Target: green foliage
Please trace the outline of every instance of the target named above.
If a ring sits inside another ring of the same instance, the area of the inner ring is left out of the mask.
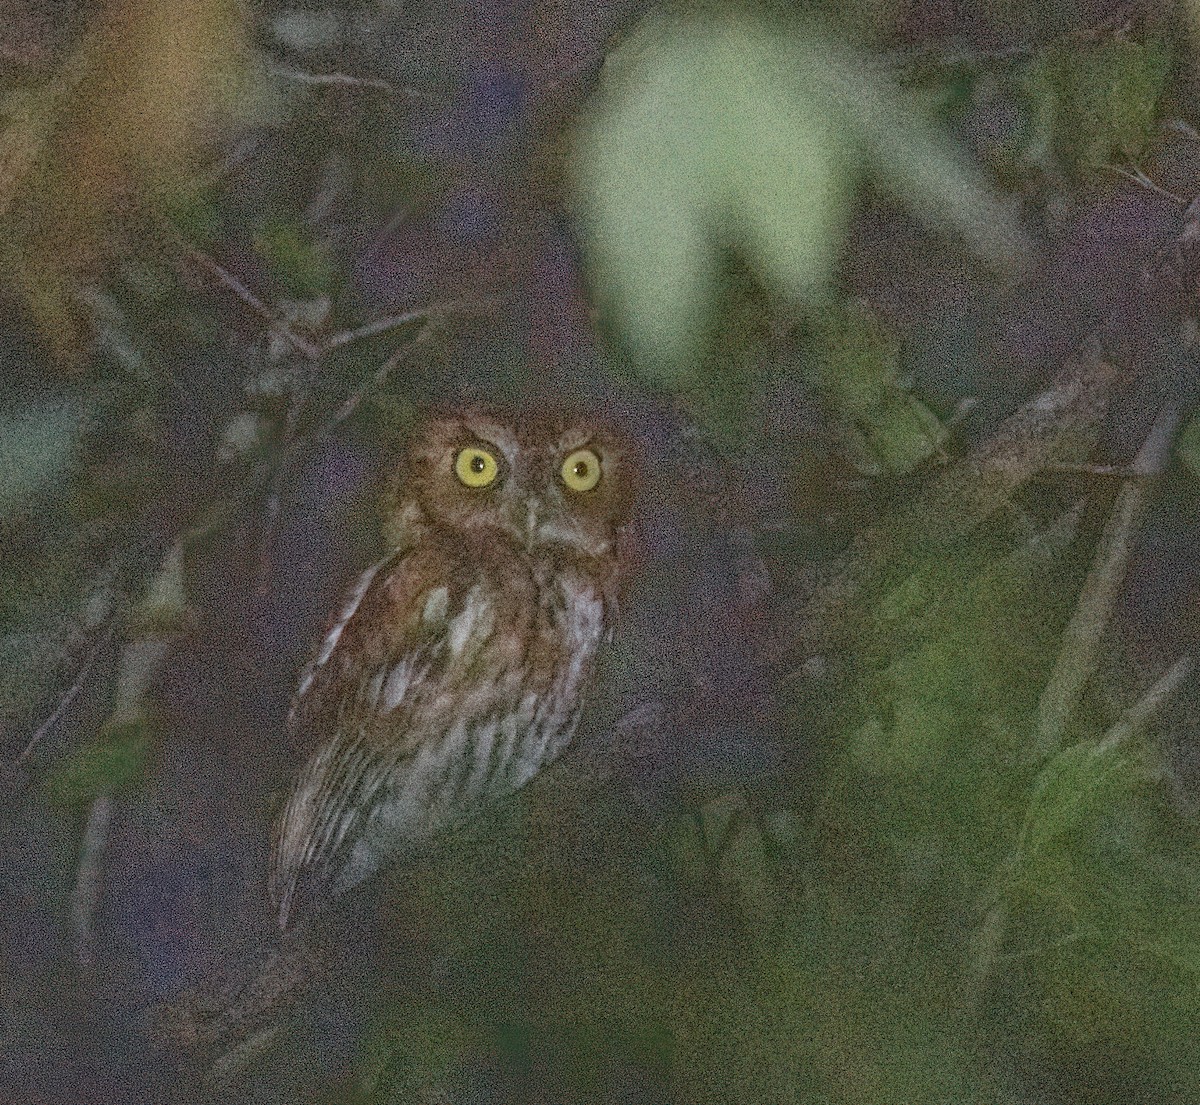
[[[1195,478],[1200,478],[1200,417],[1194,416],[1189,422],[1176,440],[1175,447],[1175,453]]]
[[[800,962],[787,957],[775,965],[764,963],[749,968],[716,958],[687,963],[675,989],[673,1013],[675,1048],[673,1072],[683,1100],[704,1105],[736,1101],[749,1105],[781,1105],[829,1101],[825,1095],[812,1096],[819,1083],[812,1065],[815,1009],[812,1000],[819,979]]]
[[[859,1100],[995,1100],[997,1071],[980,1062],[979,1044],[1003,1036],[1007,1052],[1077,1080],[1081,1053],[1096,1100],[1156,1099],[1155,1094],[1180,1091],[1188,1101],[1200,1080],[1200,1049],[1195,1042],[1200,871],[1190,837],[1158,788],[1155,748],[1130,748],[1110,735],[1091,735],[1042,763],[1033,755],[1036,708],[1065,621],[1062,550],[1071,528],[1058,525],[1028,548],[996,559],[979,545],[974,553],[920,567],[887,594],[880,608],[875,668],[861,686],[867,719],[851,737],[846,755],[832,773],[822,815],[818,910],[809,922],[823,937],[831,975],[820,1008],[838,1006],[837,1030],[865,1055],[859,1070],[876,1073]],[[904,1070],[916,1078],[901,1088],[895,1072]],[[869,1008],[860,1024],[846,1009]]]
[[[634,350],[654,379],[678,384],[689,379],[690,365],[705,347],[725,251],[740,255],[772,292],[812,303],[820,297],[837,255],[855,188],[866,171],[932,224],[954,229],[991,262],[1009,265],[1022,250],[1018,228],[969,164],[895,89],[850,50],[814,25],[777,23],[747,14],[673,16],[659,12],[645,20],[611,61],[608,79],[580,139],[577,157],[578,188],[583,218],[596,266],[597,293],[617,314]]]
[[[435,1073],[454,1082],[453,1038],[516,1071],[551,1072],[562,1100],[604,1100],[614,1070],[632,1064],[664,1075],[681,1101],[708,1103],[1015,1103],[1026,1099],[1011,1070],[1040,1071],[1036,1085],[1087,1084],[1090,1101],[1191,1100],[1199,1090],[1200,871],[1192,836],[1158,791],[1155,748],[1112,739],[1088,711],[1073,720],[1081,742],[1043,761],[1034,753],[1037,707],[1083,572],[1074,555],[1080,517],[1072,511],[1031,537],[989,531],[906,567],[877,591],[858,676],[829,764],[824,766],[810,836],[783,872],[736,793],[726,793],[672,819],[659,836],[667,879],[650,885],[647,847],[635,824],[591,798],[543,808],[539,836],[526,841],[505,878],[512,912],[459,968],[477,980],[474,996],[430,1013],[384,1068],[417,1101]],[[866,317],[839,349],[847,408],[868,411],[895,386],[882,369],[895,345]],[[596,840],[622,843],[576,866],[569,850],[585,808]],[[469,880],[453,876],[462,903],[488,901]]]
[[[1111,1061],[1099,1079],[1149,1096],[1169,1092],[1191,1097],[1200,1091],[1200,1052],[1195,1041],[1200,1019],[1195,1002],[1200,993],[1200,867],[1187,831],[1154,782],[1153,749],[1125,747],[1110,739],[1085,740],[1053,757],[1033,782],[1023,830],[995,882],[995,898],[1007,929],[997,968],[997,987],[1007,994],[1036,992],[1039,1021],[1029,1046],[1067,1053],[1099,1051],[1121,1054],[1124,1068]]]
[[[155,724],[145,717],[133,720],[108,723],[88,743],[68,755],[48,774],[45,784],[48,796],[57,803],[72,807],[85,805],[101,795],[110,795],[133,788],[140,783],[146,769],[155,734]]]
[[[315,240],[307,227],[296,220],[281,216],[267,220],[254,234],[255,251],[267,262],[273,279],[278,283],[286,294],[303,297],[317,295],[328,290],[334,275],[334,266],[327,246]]]
[[[84,421],[84,409],[77,403],[61,400],[45,400],[0,413],[0,470],[5,474],[0,489],[0,517],[22,504],[47,491],[64,475],[70,465]]]
[[[165,195],[162,200],[164,216],[185,240],[197,248],[204,249],[217,240],[222,228],[219,197],[212,189],[199,187],[181,187]]]
[[[389,1010],[387,1023],[375,1029],[363,1044],[359,1083],[372,1105],[408,1105],[412,1102],[437,1101],[447,1085],[456,1083],[461,1077],[463,1055],[473,1042],[462,1021],[441,1004],[412,1002],[394,1004]]]
[[[849,304],[828,309],[817,324],[818,342],[811,374],[837,423],[845,429],[857,468],[868,475],[905,474],[938,453],[949,434],[935,414],[898,381],[899,344],[865,305]]]
[[[764,939],[774,930],[780,918],[782,894],[777,866],[769,860],[769,836],[747,807],[743,795],[735,792],[712,798],[695,813],[680,814],[669,828],[667,844],[677,876],[694,890],[717,888],[722,893],[732,921],[757,938]]]
[[[1173,60],[1170,47],[1163,39],[1140,42],[1108,37],[1086,50],[1067,43],[1039,55],[1028,67],[1026,78],[1032,117],[1032,154],[1037,161],[1051,159],[1072,173],[1085,173],[1110,163],[1137,160],[1150,135]]]

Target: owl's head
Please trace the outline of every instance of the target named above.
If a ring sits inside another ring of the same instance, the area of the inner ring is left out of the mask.
[[[527,549],[564,548],[586,556],[602,556],[614,552],[620,528],[628,521],[633,500],[634,466],[630,444],[613,431],[567,414],[523,415],[509,419],[494,412],[475,409],[432,419],[414,440],[398,504],[419,512],[425,520],[465,534],[506,536]]]

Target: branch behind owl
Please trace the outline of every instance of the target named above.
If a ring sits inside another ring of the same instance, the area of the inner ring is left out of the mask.
[[[320,915],[296,927],[251,961],[234,964],[219,978],[210,979],[155,1012],[155,1036],[186,1059],[186,1068],[213,1086],[235,1086],[248,1070],[262,1064],[290,1033],[302,1033],[314,1001],[346,1000],[363,1005],[362,978],[356,978],[355,964],[372,963],[372,987],[389,978],[392,985],[403,986],[410,978],[413,964],[427,958],[430,948],[407,942],[396,934],[421,933],[436,916],[402,916],[413,876],[395,870]],[[1063,436],[1093,428],[1113,375],[1112,364],[1095,354],[1072,361],[1042,396],[1012,416],[990,440],[939,478],[927,499],[904,513],[917,520],[933,504],[959,494],[976,499],[976,522],[1001,505],[1010,489],[1038,472]],[[630,763],[657,758],[664,732],[695,726],[696,697],[678,687],[658,686],[650,697],[632,695],[608,738],[593,740],[532,786],[536,789],[605,787],[630,780]],[[852,632],[855,587],[865,587],[889,555],[864,536],[833,577],[823,580],[806,599],[807,635],[800,647],[833,649]],[[463,838],[479,837],[478,823],[455,830],[430,858],[452,851]],[[387,930],[370,954],[362,954],[370,932],[379,937],[381,921]],[[970,527],[971,521],[956,513],[955,527]],[[399,969],[390,974],[378,964],[389,961]],[[1048,407],[1069,417],[1045,418]]]

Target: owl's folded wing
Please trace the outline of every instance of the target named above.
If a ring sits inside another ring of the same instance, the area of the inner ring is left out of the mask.
[[[316,746],[294,786],[276,825],[270,885],[282,928],[301,906],[362,879],[371,872],[353,870],[354,845],[366,830],[377,792],[394,778],[400,764],[415,753],[419,734],[407,723],[428,691],[429,670],[437,666],[445,637],[446,586],[431,585],[420,555],[399,550],[364,572],[350,592],[341,611],[302,676],[288,726],[300,743]]]

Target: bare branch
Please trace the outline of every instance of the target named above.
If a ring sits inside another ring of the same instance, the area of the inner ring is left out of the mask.
[[[427,319],[432,320],[444,315],[460,312],[482,311],[504,302],[508,297],[497,296],[475,299],[467,298],[432,304],[385,316],[349,330],[342,331],[331,336],[322,344],[322,352],[328,352],[367,339],[379,336],[405,325]]]
[[[928,490],[880,527],[861,533],[835,572],[815,586],[799,611],[787,617],[784,632],[794,637],[793,625],[802,626],[798,641],[780,654],[788,654],[794,677],[799,678],[807,663],[855,636],[865,616],[861,592],[896,569],[902,558],[936,550],[966,536],[1011,502],[1013,494],[1052,463],[1085,451],[1106,414],[1117,367],[1102,353],[1096,340],[1086,350],[1068,360],[1048,388],[1015,411],[988,440],[937,478]]]
[[[323,438],[353,415],[367,394],[383,385],[391,374],[421,345],[425,343],[435,332],[439,316],[427,312],[426,322],[412,340],[395,351],[386,359],[372,377],[357,388],[342,404],[317,435],[318,439]]]
[[[85,969],[94,964],[94,917],[102,895],[104,855],[106,851],[113,808],[113,798],[103,794],[92,802],[83,838],[72,898],[72,928],[76,958],[79,965]]]
[[[1164,407],[1130,468],[1131,476],[1121,487],[1064,638],[1055,667],[1040,700],[1037,741],[1040,754],[1049,755],[1056,751],[1088,680],[1094,673],[1117,593],[1126,573],[1137,529],[1149,495],[1149,478],[1161,471],[1167,461],[1180,414],[1178,406]]]
[[[379,77],[363,77],[341,72],[317,73],[281,66],[272,66],[270,70],[271,74],[282,79],[298,83],[315,86],[328,86],[372,89],[383,92],[392,97],[413,101],[433,101],[434,97],[420,90],[407,86],[397,86]]]
[[[1186,201],[1179,196],[1157,184],[1139,167],[1135,165],[1130,169],[1113,164],[1107,164],[1102,167],[1123,177],[1143,188],[1170,199],[1181,207],[1186,206]]]
[[[318,346],[296,333],[240,280],[212,258],[194,247],[184,245],[186,257],[193,264],[215,278],[222,285],[234,293],[238,299],[264,320],[272,332],[279,336],[310,362],[316,362],[322,357],[322,351]]]
[[[1143,728],[1175,693],[1196,668],[1192,656],[1184,655],[1177,660],[1167,672],[1156,681],[1141,699],[1124,712],[1122,716],[1113,724],[1095,749],[1097,755],[1105,754],[1120,746],[1131,736]]]
[[[44,738],[54,729],[81,691],[99,654],[112,638],[115,627],[111,622],[96,638],[80,666],[72,683],[49,716],[40,725],[16,759],[15,763],[19,765],[25,762]]]

